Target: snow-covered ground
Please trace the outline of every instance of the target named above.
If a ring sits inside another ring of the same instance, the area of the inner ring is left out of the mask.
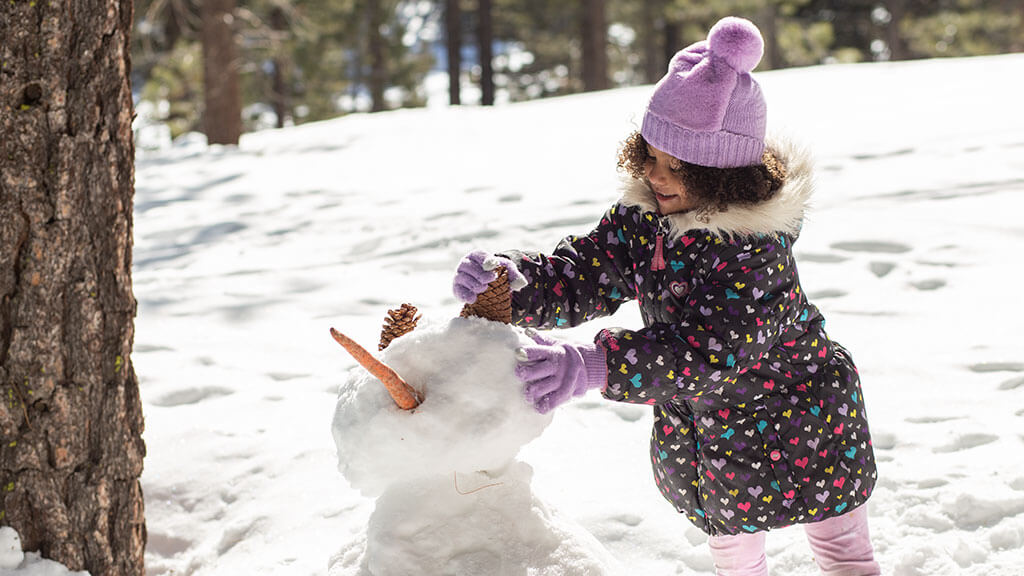
[[[430,320],[442,324],[460,312],[449,288],[456,261],[469,249],[549,249],[568,232],[586,232],[617,197],[616,148],[639,125],[650,86],[498,107],[403,110],[246,135],[237,150],[185,144],[138,156],[134,288],[139,302],[134,359],[142,390],[148,452],[143,480],[149,536],[147,571],[149,575],[327,574],[329,561],[365,540],[373,504],[341,476],[330,427],[340,386],[354,363],[327,334],[332,325],[368,346],[375,344],[386,310],[410,301]],[[984,58],[791,69],[759,75],[769,102],[769,125],[806,143],[818,158],[818,199],[796,247],[804,287],[829,320],[829,333],[852,351],[861,370],[881,479],[869,506],[877,555],[887,575],[1024,575],[1024,312],[1019,291],[1024,279],[1024,117],[1018,104],[1024,87],[1024,54]],[[557,410],[553,422],[517,456],[533,468],[532,492],[563,517],[586,528],[631,574],[713,574],[704,535],[666,505],[652,481],[646,452],[651,416],[646,408],[608,403],[594,394]],[[770,533],[769,562],[775,574],[806,576],[817,574],[800,527]],[[615,318],[568,331],[569,337],[587,341],[601,325],[640,325],[636,307],[624,308]]]

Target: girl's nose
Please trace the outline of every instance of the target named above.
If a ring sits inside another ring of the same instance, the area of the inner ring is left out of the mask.
[[[648,170],[648,178],[650,181],[659,183],[664,182],[667,177],[666,171],[663,167],[658,164],[653,164]]]

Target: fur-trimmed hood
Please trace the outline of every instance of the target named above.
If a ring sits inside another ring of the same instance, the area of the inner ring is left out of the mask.
[[[767,144],[786,168],[787,174],[785,182],[779,192],[769,200],[755,204],[730,206],[727,210],[711,214],[706,222],[697,219],[697,213],[693,211],[671,214],[663,217],[668,222],[671,238],[678,238],[689,230],[704,229],[723,237],[741,237],[762,234],[785,234],[797,237],[813,191],[813,164],[809,151],[787,140],[774,140]],[[620,203],[627,206],[636,206],[647,212],[658,212],[657,200],[648,185],[640,180],[629,178],[624,182],[623,193]]]

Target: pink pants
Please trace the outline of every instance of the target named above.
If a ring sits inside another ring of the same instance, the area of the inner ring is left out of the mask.
[[[853,511],[841,516],[805,525],[806,535],[816,562],[825,576],[877,576],[881,574],[879,564],[873,559],[873,550],[869,535],[866,505],[862,505]],[[718,576],[767,576],[768,572],[765,552],[765,531],[751,534],[715,536],[708,539]]]

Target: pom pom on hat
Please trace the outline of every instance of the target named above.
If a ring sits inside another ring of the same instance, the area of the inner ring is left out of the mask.
[[[759,85],[751,73],[762,57],[764,44],[761,34],[752,22],[738,17],[726,17],[712,27],[706,41],[697,42],[678,52],[671,60],[668,72],[656,85],[645,113],[641,134],[648,144],[686,162],[703,166],[726,168],[754,165],[760,162],[765,147],[766,103]]]
[[[723,58],[735,71],[742,73],[748,73],[754,69],[760,61],[763,54],[764,46],[763,38],[755,25],[749,21],[738,17],[725,17],[715,24],[709,32],[708,39],[708,45],[711,52],[716,55]]]

